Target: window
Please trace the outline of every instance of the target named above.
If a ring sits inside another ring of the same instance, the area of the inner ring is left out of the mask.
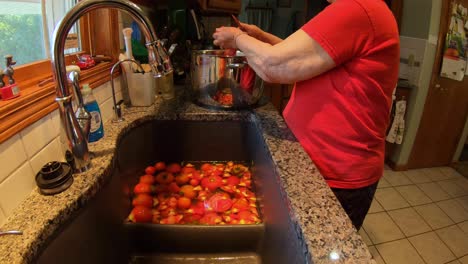
[[[53,31],[58,22],[71,7],[80,0],[0,0],[0,70],[5,67],[4,55],[12,54],[16,63],[14,67],[14,78],[20,91],[20,96],[10,100],[3,100],[0,96],[0,144],[4,141],[57,108],[55,101],[55,86],[50,59],[50,46],[53,41]],[[69,37],[79,40],[74,45],[70,45],[70,49],[65,50],[65,54],[72,53],[64,59],[68,66],[76,61],[76,52],[91,54],[100,54],[109,56],[115,60],[119,54],[117,10],[100,10],[93,11],[81,18],[79,22],[69,31]],[[113,62],[103,62],[88,70],[82,71],[80,78],[82,83],[87,82],[93,88],[110,80],[109,73]]]

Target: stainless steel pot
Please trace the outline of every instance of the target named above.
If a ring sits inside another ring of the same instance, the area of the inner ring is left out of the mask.
[[[244,55],[238,51],[234,55],[229,55],[227,50],[195,50],[192,52],[191,65],[191,80],[196,102],[202,105],[215,108],[228,109],[243,109],[255,106],[263,94],[264,82],[253,70],[249,65]]]

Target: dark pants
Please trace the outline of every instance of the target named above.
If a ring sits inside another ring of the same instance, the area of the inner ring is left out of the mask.
[[[339,201],[351,220],[356,229],[359,230],[363,223],[365,217],[371,205],[377,186],[378,182],[377,182],[369,186],[357,189],[344,189],[332,188],[332,190],[335,194]]]

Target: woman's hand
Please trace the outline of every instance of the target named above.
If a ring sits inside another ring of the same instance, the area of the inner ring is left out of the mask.
[[[250,36],[255,38],[261,40],[260,37],[262,35],[263,31],[255,25],[251,24],[244,23],[240,22],[240,29],[245,32]]]
[[[223,49],[231,48],[232,49],[237,49],[237,46],[235,42],[237,37],[242,34],[246,34],[246,32],[244,32],[238,28],[232,27],[221,27],[216,29],[213,35],[213,40],[214,38],[213,44],[218,46]]]

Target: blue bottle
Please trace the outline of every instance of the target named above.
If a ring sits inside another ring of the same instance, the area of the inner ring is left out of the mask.
[[[91,125],[90,132],[88,138],[88,142],[96,142],[104,136],[104,132],[102,118],[98,103],[94,97],[91,89],[88,84],[84,84],[82,90],[83,97],[84,103],[84,108],[90,113],[91,117]]]

